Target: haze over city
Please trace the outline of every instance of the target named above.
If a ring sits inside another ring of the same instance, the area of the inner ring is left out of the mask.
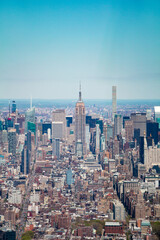
[[[160,1],[142,0],[132,0],[128,1],[124,0],[114,1],[116,0],[69,1],[65,0],[43,1],[12,1],[6,0],[0,2],[0,30],[1,34],[0,43],[0,69],[1,94],[0,98],[27,99],[32,95],[33,98],[52,99],[76,99],[79,83],[81,80],[83,92],[83,97],[90,99],[111,99],[111,90],[112,85],[118,86],[118,99],[159,99],[160,77],[160,73],[159,69],[160,63]]]

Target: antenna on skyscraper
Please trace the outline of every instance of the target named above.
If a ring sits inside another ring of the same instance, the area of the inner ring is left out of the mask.
[[[82,101],[81,96],[81,82],[80,80],[79,93],[79,101]]]

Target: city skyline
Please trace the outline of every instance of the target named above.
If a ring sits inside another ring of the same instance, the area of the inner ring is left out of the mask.
[[[160,1],[100,1],[69,1],[1,1],[0,6],[0,26],[1,36],[0,45],[1,55],[0,59],[1,69],[0,79],[1,85],[1,98],[16,99],[29,99],[31,94],[35,99],[63,99],[76,99],[79,83],[81,80],[84,99],[92,99],[96,97],[98,99],[111,99],[111,86],[116,85],[118,90],[117,95],[117,99],[159,99],[160,75],[159,69],[160,59],[160,46],[159,42],[160,30],[159,26],[160,22],[159,9],[160,11]]]

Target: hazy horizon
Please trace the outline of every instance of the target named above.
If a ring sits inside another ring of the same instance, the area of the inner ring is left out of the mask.
[[[76,1],[56,0],[52,1],[48,0],[30,1],[25,0],[21,1],[17,0],[11,1],[10,0],[0,1],[0,30],[1,34],[0,43],[0,66],[1,98],[30,98],[31,95],[33,98],[62,99],[60,98],[68,99],[70,98],[77,99],[78,95],[79,82],[81,81],[82,85],[82,97],[92,99],[111,99],[112,91],[112,85],[117,85],[117,98],[122,99],[148,99],[159,98],[160,80],[160,16],[160,1],[142,0],[138,1],[134,0],[127,1],[123,0],[116,1],[112,0],[96,0]]]

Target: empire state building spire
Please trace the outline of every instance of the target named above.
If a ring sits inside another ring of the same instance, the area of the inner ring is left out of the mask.
[[[81,84],[80,82],[79,95],[79,100],[81,103],[82,99],[81,88]]]

